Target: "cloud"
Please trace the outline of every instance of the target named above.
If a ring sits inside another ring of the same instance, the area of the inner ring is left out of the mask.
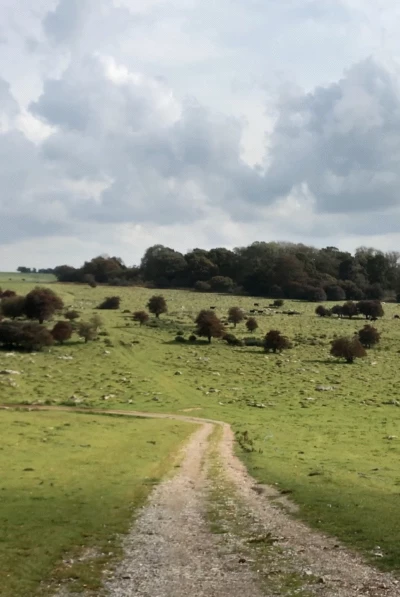
[[[350,68],[341,80],[325,87],[318,87],[311,93],[290,94],[282,98],[276,125],[271,137],[269,163],[266,177],[270,196],[286,195],[297,186],[304,183],[315,198],[317,211],[332,213],[371,212],[399,205],[400,167],[400,96],[396,76],[370,58]]]

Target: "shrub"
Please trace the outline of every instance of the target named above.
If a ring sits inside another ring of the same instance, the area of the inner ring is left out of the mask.
[[[0,311],[5,317],[13,319],[23,316],[25,313],[25,297],[17,296],[11,296],[13,297],[3,298],[1,302],[1,307]]]
[[[145,311],[136,311],[133,315],[133,320],[139,322],[141,326],[146,323],[149,319],[149,314]]]
[[[97,283],[94,275],[88,273],[83,276],[83,282],[87,283],[90,287],[95,288],[97,287]]]
[[[319,305],[315,310],[315,312],[318,316],[323,317],[328,317],[332,314],[330,310],[326,308],[322,305]]]
[[[341,312],[342,316],[347,317],[352,320],[352,317],[357,315],[359,311],[358,306],[357,304],[352,301],[347,301],[347,302],[343,304],[341,308]]]
[[[340,337],[332,341],[330,354],[335,357],[340,358],[344,358],[347,363],[353,363],[355,358],[362,358],[366,356],[366,351],[357,337],[350,338],[346,337]]]
[[[150,312],[154,314],[158,319],[161,314],[167,313],[168,309],[167,308],[167,304],[165,298],[161,295],[153,295],[149,300],[147,306]]]
[[[228,343],[230,345],[234,345],[237,340],[237,338],[234,334],[228,333],[227,333],[223,335],[222,339]]]
[[[37,319],[41,325],[45,320],[49,320],[57,311],[61,311],[64,307],[62,299],[51,289],[42,287],[37,287],[27,295],[25,301],[25,313],[28,319]]]
[[[175,342],[181,343],[185,343],[186,341],[186,339],[181,335],[177,335],[175,338]]]
[[[80,313],[78,311],[74,310],[70,310],[66,312],[64,316],[67,320],[72,321],[79,318],[80,317]]]
[[[229,308],[228,315],[228,320],[229,322],[234,324],[235,329],[237,325],[237,324],[244,320],[244,314],[242,310],[238,307],[234,306],[234,307]]]
[[[334,305],[331,309],[331,313],[340,317],[344,316],[343,315],[343,310],[342,305]]]
[[[193,334],[192,333],[189,337],[189,342],[196,342],[197,340],[197,336]]]
[[[51,334],[56,342],[62,344],[71,338],[73,332],[73,328],[70,322],[66,321],[60,321],[56,323],[51,332]]]
[[[46,346],[51,346],[54,341],[52,336],[46,327],[34,322],[8,322],[0,322],[0,345],[8,349],[36,350],[40,350]]]
[[[366,300],[361,300],[357,305],[358,311],[368,319],[375,320],[380,317],[384,317],[384,313],[382,305],[380,301]]]
[[[351,300],[358,301],[363,299],[364,297],[364,292],[353,282],[349,280],[344,281],[340,283],[341,286],[344,290],[346,294],[346,298],[347,300]]]
[[[97,309],[106,310],[116,310],[120,308],[120,304],[121,300],[119,296],[110,296],[112,297],[107,297],[103,302],[98,305]]]
[[[374,327],[370,325],[366,325],[358,332],[358,336],[361,343],[365,348],[370,348],[374,345],[379,343],[380,339],[380,334],[378,330]]]
[[[279,298],[274,300],[273,305],[274,307],[278,307],[278,308],[283,306],[284,304],[284,300],[281,298]]]
[[[246,321],[246,327],[249,332],[253,332],[258,328],[258,324],[255,318],[251,317]]]
[[[207,282],[199,280],[194,285],[194,289],[198,292],[210,292],[211,290],[211,285]]]
[[[275,353],[291,347],[290,342],[287,337],[283,336],[280,331],[276,330],[270,330],[266,335],[264,339],[264,348],[267,352],[271,351]]]
[[[16,292],[11,290],[7,290],[3,291],[0,290],[0,298],[9,298],[14,297],[16,296]]]
[[[196,332],[198,336],[207,338],[210,344],[212,337],[218,338],[224,335],[224,327],[221,321],[216,315],[213,310],[202,310],[198,315],[195,321],[197,327]]]
[[[98,329],[92,322],[83,321],[79,323],[78,332],[79,336],[84,339],[86,343],[93,340],[97,337],[98,333]]]

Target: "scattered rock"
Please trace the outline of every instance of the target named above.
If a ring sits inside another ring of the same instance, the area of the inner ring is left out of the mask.
[[[332,391],[334,390],[333,386],[331,386],[317,385],[315,389],[317,391]]]
[[[0,375],[21,375],[21,372],[7,369],[0,371]]]

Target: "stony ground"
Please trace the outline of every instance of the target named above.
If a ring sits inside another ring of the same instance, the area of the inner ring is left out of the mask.
[[[247,597],[289,595],[333,597],[398,597],[400,593],[400,582],[391,574],[379,572],[335,540],[312,530],[291,516],[294,505],[273,488],[257,485],[234,454],[233,448],[234,440],[230,426],[218,422],[221,429],[218,441],[213,433],[216,424],[189,416],[151,415],[134,412],[131,416],[152,416],[183,419],[201,424],[186,447],[176,473],[158,486],[134,523],[129,534],[124,540],[124,558],[115,570],[105,571],[104,593],[110,597],[210,597],[214,596]],[[220,533],[212,533],[209,510],[213,510],[213,525],[220,515]],[[258,538],[268,538],[268,548],[261,552],[250,545],[259,546]],[[210,502],[216,491],[223,497],[217,507]],[[56,597],[66,597],[69,591],[65,588]]]

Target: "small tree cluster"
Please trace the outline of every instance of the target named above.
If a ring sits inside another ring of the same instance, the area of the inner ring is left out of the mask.
[[[362,358],[366,356],[366,352],[358,337],[349,338],[347,337],[341,337],[332,341],[330,354],[335,357],[340,358],[344,358],[347,363],[353,363],[355,358]]]
[[[291,347],[290,341],[287,337],[282,335],[282,333],[278,330],[270,330],[266,335],[264,339],[264,348],[267,352],[271,351],[275,353]]]
[[[202,310],[198,315],[195,321],[196,325],[196,334],[201,337],[206,337],[211,344],[211,338],[221,338],[224,334],[224,327],[222,323],[213,310]]]
[[[18,350],[39,351],[47,346],[51,346],[54,342],[52,334],[43,326],[35,322],[26,322],[4,321],[0,323],[0,345],[7,350]]]
[[[103,302],[99,304],[97,308],[103,310],[116,310],[120,308],[121,297],[117,296],[110,296],[112,297],[107,297]]]
[[[154,295],[148,300],[147,306],[150,312],[154,314],[158,319],[161,314],[168,313],[167,304],[165,298],[161,295]]]

